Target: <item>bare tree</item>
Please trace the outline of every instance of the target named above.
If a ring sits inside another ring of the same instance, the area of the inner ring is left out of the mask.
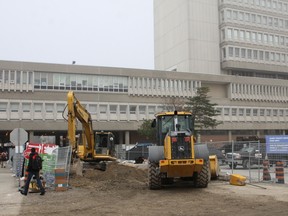
[[[162,104],[164,110],[167,111],[176,111],[174,110],[180,111],[184,110],[184,108],[186,104],[186,99],[178,97],[168,97],[170,98],[165,98],[164,102],[163,106]]]

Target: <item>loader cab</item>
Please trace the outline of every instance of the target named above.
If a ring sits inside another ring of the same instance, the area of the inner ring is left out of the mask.
[[[151,127],[155,127],[157,132],[157,145],[161,145],[160,146],[164,145],[164,140],[167,133],[173,131],[186,131],[193,132],[193,121],[191,113],[187,112],[180,112],[174,111],[176,112],[166,112],[157,114],[151,125]]]

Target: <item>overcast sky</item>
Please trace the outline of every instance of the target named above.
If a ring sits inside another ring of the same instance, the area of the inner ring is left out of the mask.
[[[73,60],[79,65],[86,65],[133,68],[154,69],[153,0],[0,0],[0,60],[5,60],[52,63],[71,64]]]

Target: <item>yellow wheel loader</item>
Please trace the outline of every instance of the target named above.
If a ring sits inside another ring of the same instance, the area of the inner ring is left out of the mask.
[[[177,180],[184,180],[193,181],[195,186],[201,188],[207,187],[212,175],[213,179],[218,174],[217,170],[218,164],[216,156],[212,156],[209,161],[209,151],[206,144],[195,144],[193,135],[194,129],[194,124],[191,112],[179,112],[175,111],[173,112],[164,112],[156,114],[151,126],[156,128],[157,137],[158,141],[156,146],[149,146],[149,155],[148,184],[150,189],[159,189],[168,184],[172,184]]]

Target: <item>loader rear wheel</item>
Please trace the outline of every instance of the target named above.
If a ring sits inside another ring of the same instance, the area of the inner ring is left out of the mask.
[[[209,165],[209,161],[205,161],[201,171],[200,174],[199,172],[195,180],[195,186],[199,188],[206,188],[208,186],[208,182],[209,182],[211,177]]]
[[[158,165],[157,164],[153,162],[149,162],[148,180],[149,189],[153,190],[160,189],[161,187],[161,178],[157,169],[158,167]]]

